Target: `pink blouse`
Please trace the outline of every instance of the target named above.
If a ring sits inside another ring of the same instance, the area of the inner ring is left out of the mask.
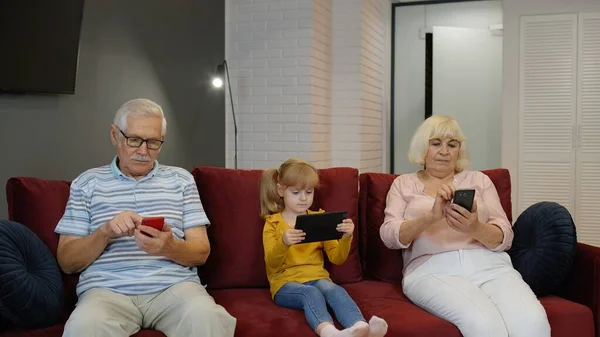
[[[410,174],[403,174],[396,178],[389,190],[387,197],[384,222],[380,229],[380,236],[385,245],[391,249],[403,249],[404,275],[406,275],[423,263],[433,254],[462,249],[477,249],[486,247],[467,234],[456,231],[448,226],[445,219],[441,219],[430,226],[408,245],[403,245],[399,240],[399,231],[403,222],[420,216],[432,209],[435,198],[424,193],[425,186],[415,173]],[[455,189],[472,188],[476,189],[475,198],[477,204],[479,220],[484,223],[490,223],[499,227],[504,234],[502,243],[492,251],[503,251],[510,248],[513,238],[512,226],[507,217],[501,205],[499,197],[494,185],[488,176],[481,172],[465,170],[454,176]]]

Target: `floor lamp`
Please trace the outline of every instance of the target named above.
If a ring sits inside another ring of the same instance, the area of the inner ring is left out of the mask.
[[[234,108],[234,104],[232,96],[231,85],[229,74],[228,66],[226,60],[222,61],[224,62],[217,66],[216,76],[213,80],[212,85],[220,89],[223,85],[224,74],[226,76],[227,82],[229,88],[229,92],[232,114],[234,126],[234,168],[236,169],[238,168],[237,159],[237,145],[238,139],[237,141],[238,135],[237,126]]]

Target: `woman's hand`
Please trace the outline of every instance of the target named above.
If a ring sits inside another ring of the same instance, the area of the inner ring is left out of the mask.
[[[351,237],[353,235],[354,229],[354,225],[352,220],[350,219],[344,219],[342,223],[337,225],[337,231],[340,232],[344,233],[343,236],[345,238]]]
[[[300,243],[301,242],[305,239],[306,234],[302,230],[294,229],[289,229],[284,232],[283,237],[283,241],[285,245],[289,246]]]
[[[464,233],[472,235],[478,231],[482,225],[478,218],[477,209],[477,203],[474,199],[473,207],[471,212],[459,205],[451,203],[446,206],[444,211],[446,220],[449,226],[455,230]]]
[[[455,191],[455,187],[451,184],[443,184],[439,190],[438,188],[436,195],[434,204],[431,210],[431,214],[434,221],[440,220],[444,217],[444,213],[445,209],[452,199],[454,195]]]

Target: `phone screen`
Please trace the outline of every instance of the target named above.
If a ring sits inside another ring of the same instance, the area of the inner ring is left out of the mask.
[[[466,209],[470,212],[472,211],[473,203],[474,199],[475,191],[474,189],[459,189],[455,191],[453,203],[454,203],[461,206]]]

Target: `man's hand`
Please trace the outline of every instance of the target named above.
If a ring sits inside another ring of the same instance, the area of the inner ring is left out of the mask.
[[[172,233],[171,228],[167,223],[165,223],[161,232],[152,227],[140,225],[135,231],[134,235],[136,244],[141,250],[151,255],[166,256],[169,249],[175,245]],[[143,235],[142,231],[148,234],[152,236]]]
[[[138,214],[132,211],[125,211],[118,214],[112,219],[108,222],[103,225],[100,229],[104,235],[110,239],[125,236],[133,236],[136,228],[141,225],[142,217]]]

